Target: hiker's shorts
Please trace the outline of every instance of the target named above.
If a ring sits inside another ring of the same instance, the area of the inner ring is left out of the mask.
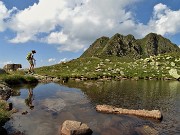
[[[29,65],[33,65],[33,60],[28,60],[28,62],[31,64]]]

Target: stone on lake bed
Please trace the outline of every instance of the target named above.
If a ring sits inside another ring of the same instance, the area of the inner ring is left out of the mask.
[[[42,105],[47,108],[47,109],[51,111],[58,112],[62,110],[66,105],[63,99],[58,98],[58,99],[49,98],[48,100],[48,98],[42,101]]]
[[[62,125],[61,131],[61,135],[90,135],[92,134],[92,130],[84,123],[78,121],[66,120]]]
[[[159,135],[158,131],[154,129],[154,128],[147,125],[143,125],[142,127],[137,127],[135,128],[137,133],[139,134],[146,135]]]
[[[144,117],[148,118],[152,118],[160,120],[162,119],[162,115],[160,111],[158,110],[154,110],[150,111],[146,110],[142,109],[144,110],[137,110],[127,109],[117,108],[113,106],[107,105],[97,105],[96,108],[97,111],[107,113],[119,114],[132,115]]]

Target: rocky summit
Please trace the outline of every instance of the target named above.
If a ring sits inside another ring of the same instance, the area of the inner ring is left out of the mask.
[[[108,56],[128,57],[129,58],[139,58],[148,57],[154,55],[169,53],[174,52],[180,52],[180,48],[175,44],[174,44],[168,39],[163,37],[163,36],[153,33],[151,33],[145,36],[144,38],[140,39],[134,39],[136,38],[132,35],[123,36],[123,35],[116,33],[118,34],[116,34],[110,38],[106,37],[102,37],[96,40],[81,56],[82,57],[100,57],[100,58]]]

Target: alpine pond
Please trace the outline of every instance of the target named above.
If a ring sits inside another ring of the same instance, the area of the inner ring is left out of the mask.
[[[66,120],[76,120],[87,124],[93,131],[93,135],[107,135],[111,134],[116,135],[120,135],[145,134],[146,129],[155,134],[180,134],[180,116],[178,115],[180,111],[180,82],[176,81],[151,81],[141,80],[137,81],[127,80],[122,80],[120,81],[114,81],[104,82],[98,81],[94,82],[90,81],[80,82],[69,81],[66,86],[54,83],[42,84],[32,87],[27,86],[15,87],[16,93],[9,100],[20,112],[15,113],[10,121],[6,123],[5,128],[9,133],[20,131],[26,135],[50,135],[48,134],[58,135],[61,124]],[[158,109],[163,113],[163,121],[157,121],[129,115],[121,115],[105,114],[96,112],[95,107],[98,104],[106,104],[129,109],[145,109],[149,110]],[[23,116],[22,113],[26,113]]]

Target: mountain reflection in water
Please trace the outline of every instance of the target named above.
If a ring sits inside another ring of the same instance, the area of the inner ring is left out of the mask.
[[[60,84],[51,83],[47,84],[38,84],[36,87],[32,88],[33,96],[32,105],[35,107],[31,110],[25,102],[29,94],[27,87],[16,88],[18,94],[10,98],[9,101],[13,103],[14,107],[18,109],[18,113],[14,114],[12,119],[4,126],[9,133],[11,133],[17,130],[22,132],[27,135],[58,135],[60,125],[66,120],[77,120],[86,123],[93,131],[93,135],[107,135],[111,134],[116,135],[125,135],[142,134],[141,130],[144,125],[151,127],[156,130],[160,134],[180,134],[179,128],[180,116],[178,115],[180,111],[180,82],[176,81],[149,81],[141,80],[137,81],[126,80],[122,81],[96,82],[91,81],[79,82],[70,81],[64,86]],[[135,109],[145,109],[149,110],[158,109],[162,111],[164,117],[161,122],[137,117],[134,116],[106,114],[96,112],[94,107],[98,104],[106,104],[124,108]],[[27,111],[27,115],[22,115],[22,111]]]

